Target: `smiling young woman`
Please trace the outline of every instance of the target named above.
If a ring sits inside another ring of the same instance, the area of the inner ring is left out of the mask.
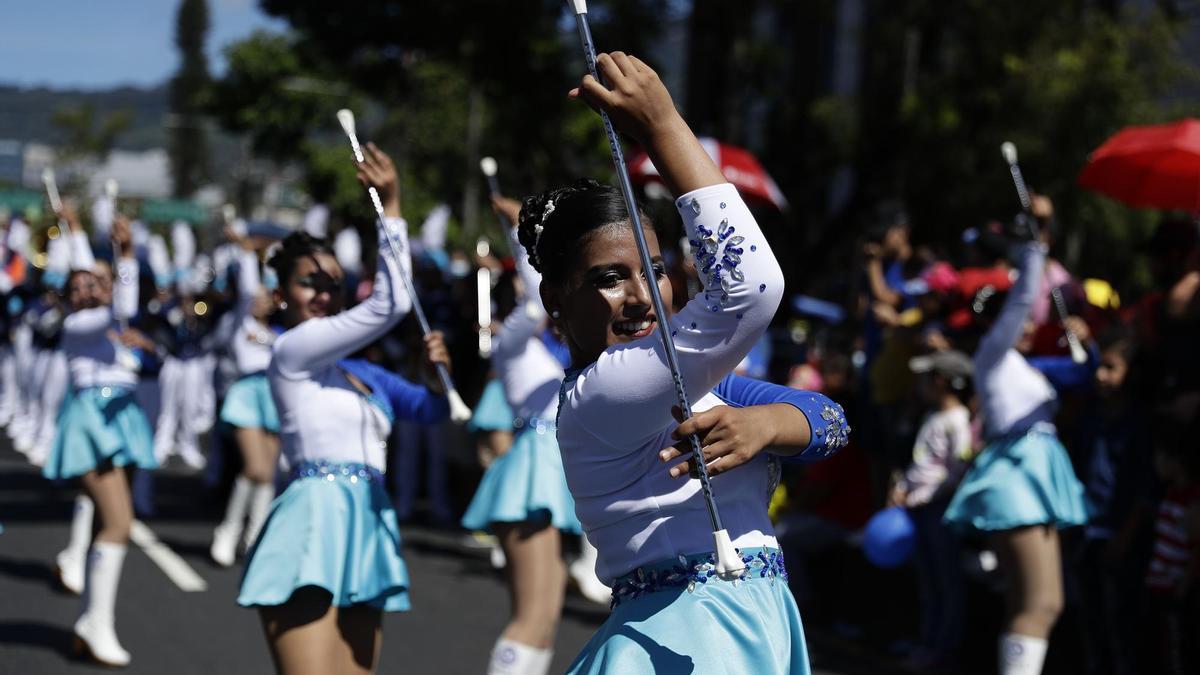
[[[300,233],[290,235],[271,261],[280,281],[275,293],[287,330],[273,342],[267,375],[279,415],[281,452],[290,468],[289,483],[273,503],[244,573],[238,603],[258,609],[276,667],[280,673],[372,673],[380,651],[382,612],[408,610],[408,574],[401,554],[398,520],[383,486],[387,441],[395,418],[431,424],[447,418],[450,409],[443,392],[415,385],[364,360],[348,358],[390,331],[413,306],[401,276],[409,267],[406,226],[401,217],[396,172],[389,157],[371,145],[359,167],[359,180],[377,188],[385,204],[386,222],[379,222],[381,244],[372,294],[358,306],[342,311],[342,270],[325,242]],[[426,367],[450,363],[440,332],[425,337]],[[386,239],[389,233],[400,240],[405,259],[396,259]]]
[[[586,179],[526,200],[520,215],[519,238],[542,277],[540,297],[572,351],[558,406],[557,434],[567,482],[583,529],[598,550],[597,574],[613,591],[614,612],[571,666],[571,673],[809,672],[799,613],[785,581],[787,575],[766,510],[778,473],[774,454],[819,459],[844,446],[849,429],[840,406],[821,395],[735,377],[731,373],[762,335],[783,295],[783,274],[762,232],[733,186],[727,183],[676,110],[658,76],[637,58],[615,53],[597,58],[607,88],[588,75],[572,94],[607,113],[619,129],[642,143],[676,200],[704,288],[674,316],[656,316],[648,284],[656,282],[668,308],[673,299],[657,238],[646,225],[652,269],[645,274],[620,191]],[[691,468],[686,436],[698,434],[724,524],[747,569],[734,579],[716,576],[712,556],[713,535],[698,481],[686,479]],[[675,384],[658,330],[673,332],[682,378],[694,401],[692,419],[682,423],[675,406]]]

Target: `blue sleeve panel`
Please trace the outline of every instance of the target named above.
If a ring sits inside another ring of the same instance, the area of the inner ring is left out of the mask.
[[[733,407],[743,407],[781,403],[791,404],[807,418],[811,431],[810,444],[801,452],[790,456],[780,456],[783,460],[811,462],[821,460],[834,454],[848,443],[851,429],[841,406],[823,394],[801,390],[731,374],[719,383],[713,392],[722,402]]]
[[[424,424],[434,424],[447,419],[449,415],[449,405],[446,396],[432,393],[426,387],[414,384],[403,378],[377,365],[361,359],[349,359],[339,362],[340,366],[360,379],[371,388],[375,397],[388,404],[390,410],[385,410],[394,419],[401,419]]]
[[[1072,391],[1082,389],[1091,383],[1093,375],[1099,364],[1099,356],[1094,346],[1089,345],[1088,350],[1089,359],[1083,364],[1076,364],[1069,356],[1036,356],[1027,358],[1030,365],[1042,373],[1058,391]]]

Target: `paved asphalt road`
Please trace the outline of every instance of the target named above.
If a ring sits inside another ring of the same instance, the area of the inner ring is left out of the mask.
[[[197,475],[169,467],[158,478],[158,517],[145,521],[155,534],[207,583],[207,591],[183,592],[143,551],[132,545],[124,571],[118,600],[117,625],[123,644],[134,656],[127,673],[229,675],[270,673],[271,666],[255,613],[234,605],[241,566],[224,570],[211,563],[206,552],[219,509]],[[79,600],[59,587],[52,573],[53,557],[66,543],[73,490],[50,484],[0,437],[0,655],[0,674],[92,673],[103,669],[76,661],[70,654],[71,628]],[[482,674],[491,645],[506,621],[508,602],[502,577],[489,566],[485,551],[464,547],[461,533],[405,526],[405,555],[414,584],[412,613],[386,615],[380,673]],[[562,672],[608,612],[574,596],[568,598],[557,641],[553,672]],[[815,673],[884,673],[890,670],[865,655],[843,648],[822,647],[822,640],[810,637]]]

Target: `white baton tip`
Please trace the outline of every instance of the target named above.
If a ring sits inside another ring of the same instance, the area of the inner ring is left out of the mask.
[[[339,109],[336,114],[337,118],[343,129],[348,136],[354,137],[356,133],[355,118],[354,113],[348,109]]]
[[[1088,357],[1086,352],[1078,340],[1078,338],[1068,340],[1073,362],[1077,364],[1087,363]]]
[[[726,530],[713,531],[716,559],[716,570],[717,574],[724,577],[735,576],[746,568],[737,552],[733,546]]]
[[[463,424],[470,420],[472,416],[472,411],[465,403],[456,390],[452,389],[447,393],[450,409],[450,416],[452,421],[458,424]]]
[[[587,14],[586,0],[570,0],[576,14]]]
[[[1013,164],[1017,163],[1017,150],[1015,144],[1009,141],[1004,141],[1001,146],[1001,151],[1005,159],[1009,164]]]
[[[480,167],[485,176],[494,176],[497,174],[498,166],[497,162],[493,157],[487,156],[489,157],[483,157],[480,161]]]

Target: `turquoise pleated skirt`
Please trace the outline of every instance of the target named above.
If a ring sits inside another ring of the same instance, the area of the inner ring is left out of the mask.
[[[239,378],[228,388],[220,413],[220,419],[231,426],[243,428],[262,429],[278,433],[279,423],[277,413],[266,374],[256,373]]]
[[[1060,528],[1082,525],[1087,520],[1083,486],[1076,477],[1067,452],[1053,432],[1035,427],[1024,434],[995,440],[988,445],[976,459],[957,490],[944,515],[944,522],[960,529],[972,529],[984,531],[1000,531],[1035,525],[1051,525]]]
[[[133,466],[150,470],[158,465],[153,452],[153,435],[146,416],[137,403],[132,389],[105,386],[88,388],[68,393],[59,414],[57,434],[43,469],[43,476],[53,480],[78,477],[107,463],[117,466]]]
[[[496,459],[487,469],[461,522],[464,528],[477,531],[488,530],[494,522],[523,522],[533,520],[545,520],[558,529],[578,534],[583,531],[575,514],[574,502],[567,485],[553,425],[535,418],[522,422],[522,429],[506,454]]]
[[[567,671],[573,675],[617,675],[651,673],[658,675],[808,675],[810,669],[806,644],[798,608],[788,586],[781,554],[771,549],[749,549],[740,551],[749,568],[737,582],[715,577],[711,554],[649,565],[618,579],[614,585],[614,609]]]
[[[471,419],[468,424],[468,430],[472,432],[513,430],[514,414],[506,399],[502,383],[494,378],[485,387],[480,399],[475,408]]]
[[[361,465],[306,462],[292,471],[295,478],[274,501],[260,535],[249,556],[237,602],[246,607],[286,604],[296,589],[316,586],[332,594],[331,604],[340,607],[363,604],[391,612],[409,610],[409,574],[400,552],[401,538],[397,519],[378,470]]]

